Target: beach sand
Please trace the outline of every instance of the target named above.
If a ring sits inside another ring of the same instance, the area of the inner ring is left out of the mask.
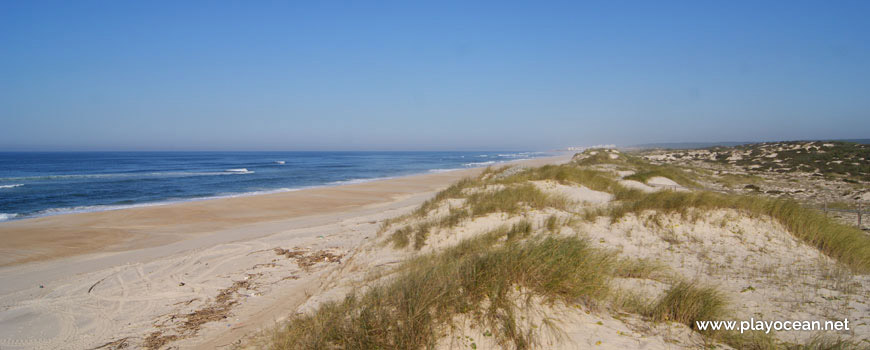
[[[208,200],[99,212],[62,215],[0,223],[0,334],[0,346],[4,349],[90,349],[115,341],[139,344],[156,330],[168,330],[168,320],[212,305],[215,296],[238,283],[236,291],[247,299],[234,303],[231,317],[201,324],[188,336],[171,343],[185,348],[211,348],[229,344],[245,335],[268,326],[291,313],[315,291],[328,285],[329,275],[336,267],[327,263],[304,269],[294,260],[275,255],[275,248],[304,250],[307,257],[322,251],[344,257],[374,236],[381,221],[410,210],[456,180],[478,174],[482,169],[477,168],[273,194]],[[568,161],[568,156],[519,161],[530,166]],[[256,280],[256,288],[242,281]]]
[[[280,193],[206,200],[97,212],[52,216],[0,223],[0,239],[4,243],[0,250],[0,267],[29,262],[47,260],[95,252],[116,252],[157,246],[219,231],[313,215],[339,214],[355,208],[392,202],[402,198],[434,191],[464,177],[476,175],[482,168],[475,168],[339,186],[323,187]],[[543,164],[562,157],[520,161],[527,165]]]

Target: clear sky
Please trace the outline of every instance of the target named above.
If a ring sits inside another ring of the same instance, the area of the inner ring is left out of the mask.
[[[745,141],[870,137],[870,1],[568,1],[564,2],[462,1],[331,2],[327,1],[26,1],[0,1],[0,150],[439,150],[468,149],[541,150],[574,145],[691,141]]]

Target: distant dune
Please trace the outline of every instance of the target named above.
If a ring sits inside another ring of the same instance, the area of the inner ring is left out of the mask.
[[[673,142],[651,143],[641,144],[626,146],[623,148],[630,149],[693,149],[706,148],[720,146],[730,147],[751,144],[760,142],[743,141],[745,142]],[[865,144],[870,144],[870,139],[839,139],[835,140],[824,140],[827,141],[838,141],[851,142]]]

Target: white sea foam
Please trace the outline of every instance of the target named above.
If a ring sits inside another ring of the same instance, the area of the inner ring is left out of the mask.
[[[499,154],[498,155],[499,157],[506,158],[528,158],[529,156],[546,154],[544,153],[546,152],[518,152],[520,153]]]
[[[487,161],[485,162],[477,162],[467,163],[463,164],[463,166],[468,167],[476,167],[494,164],[498,163],[495,161]]]
[[[282,188],[271,190],[250,191],[250,192],[224,194],[208,197],[192,199],[187,201],[192,201],[212,199],[229,198],[244,197],[258,195],[270,194],[290,192],[317,187],[319,186],[306,186],[308,187],[290,188]]]
[[[514,154],[498,154],[499,157],[506,158],[519,158],[527,156],[529,154],[523,153],[518,153]]]
[[[239,193],[231,193],[205,197],[195,198],[170,200],[154,202],[132,204],[114,205],[102,205],[82,206],[46,209],[35,213],[25,215],[0,213],[0,221],[5,221],[13,219],[23,219],[50,216],[68,214],[109,211],[136,208],[158,206],[187,202],[191,202],[215,199],[232,198],[271,194],[296,191],[307,189],[325,187],[337,185],[360,183],[394,178],[396,177],[382,177],[378,178],[356,179],[337,181],[322,185],[309,186],[294,188],[282,188],[271,190],[254,191]]]
[[[341,185],[356,184],[369,182],[381,180],[392,179],[396,177],[377,177],[375,178],[363,178],[344,180],[329,182],[328,185]]]
[[[234,168],[232,169],[228,169],[224,171],[231,173],[248,174],[255,173],[245,168]]]
[[[464,167],[469,168],[488,166],[496,164],[504,164],[504,163],[520,161],[534,159],[527,157],[505,157],[508,158],[513,158],[509,160],[492,161],[478,162],[467,163],[463,164]]]
[[[0,221],[76,213],[117,210],[141,207],[159,206],[183,202],[188,202],[224,198],[230,198],[295,191],[305,189],[340,185],[355,184],[395,178],[400,176],[391,177],[363,178],[335,181],[323,185],[292,188],[286,188],[238,193],[231,193],[205,197],[185,199],[171,199],[157,202],[117,205],[97,205],[47,209],[28,215],[0,213]],[[101,178],[146,177],[173,177],[196,176],[229,175],[249,174],[254,173],[246,168],[234,168],[218,172],[169,172],[135,173],[92,174],[53,175],[34,177],[0,178],[0,181],[18,180],[68,179],[73,178]],[[466,168],[478,167],[518,160],[522,159],[510,159],[512,160],[476,162],[462,164]],[[459,170],[463,168],[455,168],[451,169],[428,169],[428,173],[438,173]],[[18,187],[25,184],[14,184],[10,185],[0,185],[0,188],[9,188]],[[528,156],[536,153],[524,153]],[[275,161],[279,164],[284,161]]]
[[[27,217],[38,217],[58,215],[65,214],[107,211],[143,207],[153,206],[172,203],[172,202],[157,202],[153,203],[147,203],[123,205],[105,205],[83,206],[56,208],[45,209],[35,213],[27,215]]]
[[[181,177],[204,176],[233,175],[254,173],[254,171],[250,171],[246,169],[226,169],[228,170],[217,172],[161,172],[139,173],[119,173],[97,174],[67,174],[49,175],[22,177],[16,177],[0,178],[0,181],[15,181],[28,180],[32,181],[45,180],[74,179],[88,179],[92,178],[96,179],[105,178],[125,178],[148,177]]]
[[[430,169],[429,172],[432,173],[441,173],[453,171],[457,170],[461,170],[459,169],[454,168],[452,169],[448,169],[444,168],[446,169]]]
[[[272,190],[253,191],[249,192],[224,194],[205,197],[186,199],[170,200],[154,202],[118,205],[104,205],[82,206],[46,209],[35,213],[24,216],[16,214],[4,214],[0,213],[0,221],[8,220],[14,218],[30,218],[68,214],[109,211],[136,208],[158,206],[187,202],[192,202],[215,199],[243,197],[288,192],[296,191],[304,189],[316,187],[315,185],[311,187],[289,188],[283,188]],[[4,220],[4,215],[8,215]]]

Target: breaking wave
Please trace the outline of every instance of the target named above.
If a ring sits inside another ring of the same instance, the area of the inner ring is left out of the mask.
[[[0,181],[28,180],[32,181],[43,180],[74,179],[91,179],[114,178],[143,178],[176,177],[211,176],[246,174],[252,174],[255,172],[244,168],[238,169],[228,169],[224,171],[202,172],[161,172],[139,173],[120,173],[98,174],[72,174],[50,175],[36,176],[16,177],[0,178]],[[17,187],[15,184],[10,186]]]

